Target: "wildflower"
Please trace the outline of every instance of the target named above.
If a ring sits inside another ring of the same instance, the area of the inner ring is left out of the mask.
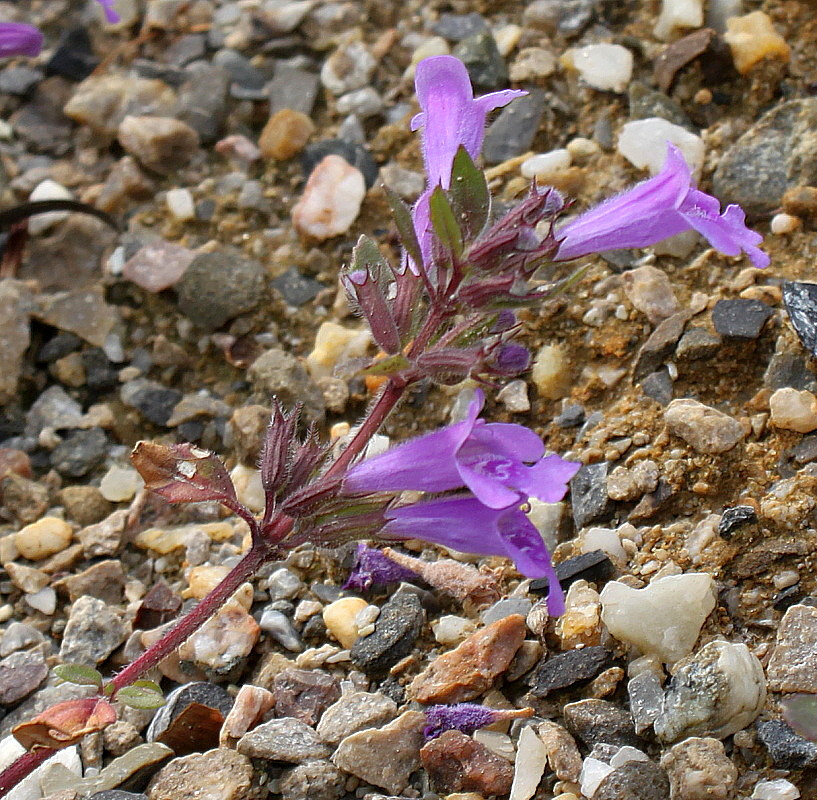
[[[578,469],[578,464],[564,461],[558,455],[546,455],[543,441],[532,431],[518,424],[487,423],[477,418],[484,403],[483,392],[477,391],[475,398],[471,403],[465,420],[399,445],[354,467],[348,472],[344,482],[345,491],[353,493],[412,490],[430,492],[441,492],[468,487],[479,501],[490,509],[504,509],[521,503],[531,496],[546,502],[559,502],[566,492],[566,485]]]
[[[120,16],[113,8],[115,0],[97,0],[102,7],[107,21],[109,23],[116,23],[120,21]]]
[[[389,584],[407,580],[417,579],[417,574],[412,570],[397,563],[387,556],[381,550],[369,547],[363,543],[359,542],[354,565],[347,580],[342,588],[358,591],[368,590],[373,584]]]
[[[471,703],[461,703],[453,705],[433,705],[424,710],[427,724],[423,731],[426,740],[434,739],[449,730],[457,730],[469,735],[479,729],[503,720],[530,717],[533,713],[533,708],[515,709],[495,709]]]
[[[31,25],[20,23],[0,23],[0,57],[5,58],[20,55],[33,57],[38,55],[42,47],[43,41],[43,35],[38,29]]]
[[[518,501],[506,507],[498,509],[489,508],[472,495],[465,494],[435,499],[385,510],[386,523],[378,535],[384,538],[417,538],[459,551],[485,555],[493,555],[511,558],[520,572],[528,577],[545,577],[549,582],[548,611],[553,616],[560,616],[564,611],[564,598],[546,548],[539,532],[521,509]]]
[[[691,180],[691,172],[679,150],[669,143],[667,156],[661,171],[655,176],[589,210],[559,230],[556,237],[561,239],[555,260],[564,261],[588,254],[612,249],[645,247],[691,228],[703,235],[715,249],[726,255],[736,256],[745,251],[755,267],[763,268],[769,265],[769,256],[757,247],[763,237],[745,226],[745,214],[738,205],[729,205],[721,215],[719,200],[693,187]]]

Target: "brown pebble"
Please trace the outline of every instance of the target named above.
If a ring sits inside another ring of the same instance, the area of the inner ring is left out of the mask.
[[[108,517],[115,507],[103,497],[98,487],[92,486],[69,486],[61,489],[57,496],[57,500],[65,509],[66,517],[84,527],[97,523]]]
[[[185,123],[174,118],[147,115],[143,116],[126,116],[119,126],[117,134],[119,142],[123,148],[137,159],[147,168],[162,175],[168,175],[188,163],[199,148],[199,137],[196,131]]]
[[[809,218],[813,218],[817,216],[817,187],[809,186],[796,186],[787,190],[782,197],[782,205],[783,209],[786,213],[801,217]]]
[[[23,451],[17,449],[4,447],[0,449],[0,478],[4,478],[8,475],[13,473],[29,479],[32,477],[32,473],[30,460],[27,454]]]
[[[487,796],[492,795],[504,795],[510,792],[514,774],[514,768],[508,761],[488,750],[485,746],[459,731],[449,730],[427,744],[419,752],[434,791],[441,794],[448,794],[452,792],[475,791]]]
[[[287,669],[280,673],[273,679],[272,688],[275,698],[277,716],[282,717],[286,716],[293,717],[313,727],[317,724],[324,711],[341,697],[339,681],[327,674],[317,670]]]
[[[315,125],[309,117],[302,112],[284,108],[273,114],[266,123],[261,133],[258,144],[263,157],[276,160],[286,160],[292,158],[302,151],[315,129]]]
[[[454,650],[440,655],[420,674],[415,678],[408,690],[408,698],[425,704],[462,702],[474,699],[489,689],[497,677],[506,671],[525,638],[526,627],[524,617],[514,614],[503,618],[472,634]]]

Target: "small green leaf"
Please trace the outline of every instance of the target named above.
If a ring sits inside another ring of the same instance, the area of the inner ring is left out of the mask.
[[[356,270],[363,270],[373,275],[382,274],[389,274],[389,265],[387,261],[381,253],[376,243],[370,238],[362,234],[353,250],[351,267]],[[376,267],[373,271],[372,267]]]
[[[105,697],[111,697],[114,693],[116,688],[114,682],[110,681],[103,686],[103,693]]]
[[[443,247],[458,257],[461,253],[463,248],[463,240],[462,233],[450,203],[443,190],[439,186],[432,192],[429,202],[429,213],[434,231]]]
[[[384,186],[385,194],[393,213],[395,223],[403,246],[410,257],[418,267],[422,267],[423,260],[412,216],[411,211],[398,195],[388,186]]]
[[[64,682],[80,685],[84,685],[101,687],[103,682],[103,677],[101,673],[95,669],[84,665],[72,663],[65,663],[55,667],[54,672],[57,677]]]
[[[376,376],[389,376],[400,372],[410,367],[412,362],[402,354],[399,353],[379,360],[362,370],[360,374]]]
[[[466,239],[473,240],[483,230],[489,219],[491,203],[489,188],[483,171],[477,168],[464,146],[460,145],[453,161],[450,195],[452,207]]]
[[[148,681],[138,681],[134,684],[123,688],[116,693],[116,699],[131,707],[141,709],[153,709],[158,708],[164,705],[165,699],[161,692],[147,686],[140,686],[136,684],[150,684],[157,689],[159,688],[155,683]]]

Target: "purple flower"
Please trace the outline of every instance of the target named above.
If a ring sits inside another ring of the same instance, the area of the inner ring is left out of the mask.
[[[543,442],[533,431],[518,424],[489,423],[477,418],[485,399],[479,390],[470,405],[465,420],[399,445],[378,456],[363,461],[349,471],[344,482],[345,491],[356,493],[412,490],[430,492],[441,492],[468,487],[479,501],[490,509],[504,509],[521,503],[531,496],[546,502],[557,502],[564,497],[567,483],[579,468],[578,464],[564,461],[557,455],[546,455]]]
[[[471,703],[460,703],[453,705],[433,705],[424,710],[427,724],[423,731],[424,737],[428,740],[434,739],[449,730],[457,730],[470,735],[479,729],[502,720],[533,716],[533,708],[515,709],[494,709]]]
[[[428,188],[414,206],[413,218],[424,260],[431,256],[431,239],[429,209],[428,203],[431,192],[439,184],[445,189],[450,188],[453,159],[461,144],[475,162],[480,155],[488,113],[527,93],[520,90],[505,90],[491,93],[475,98],[466,68],[460,60],[452,56],[443,55],[427,58],[417,64],[415,75],[416,94],[422,111],[412,118],[411,130],[422,129],[422,145]]]
[[[369,547],[363,543],[358,543],[355,563],[349,576],[342,588],[360,592],[368,590],[373,584],[388,584],[419,578],[415,572],[397,563],[385,555],[380,550]]]
[[[115,0],[96,0],[103,8],[107,22],[112,23],[116,23],[120,21],[120,17],[113,7]]]
[[[616,197],[612,198],[589,210],[559,230],[556,237],[562,239],[554,260],[564,261],[588,254],[612,249],[645,247],[691,228],[703,235],[715,249],[726,255],[736,256],[745,251],[755,267],[765,268],[770,263],[769,256],[757,247],[763,237],[745,226],[745,214],[739,206],[730,204],[721,215],[719,200],[693,187],[691,180],[691,172],[679,150],[669,143],[667,157],[660,173]]]
[[[43,36],[41,32],[33,26],[21,23],[0,23],[0,58],[6,58],[19,55],[24,55],[32,57],[37,56],[42,48]]]
[[[427,501],[387,510],[385,515],[387,522],[379,534],[385,538],[417,538],[463,552],[502,556],[512,559],[520,572],[528,577],[544,577],[548,579],[550,589],[547,601],[550,616],[560,616],[565,610],[563,594],[540,533],[520,509],[518,501],[504,508],[490,508],[471,495],[462,495]]]

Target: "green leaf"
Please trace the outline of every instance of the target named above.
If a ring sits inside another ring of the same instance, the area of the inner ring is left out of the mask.
[[[357,243],[353,249],[352,261],[350,266],[355,270],[363,270],[373,275],[382,274],[388,275],[390,267],[387,260],[384,258],[377,245],[372,239],[362,234]]]
[[[790,727],[799,735],[811,741],[817,741],[817,696],[810,694],[795,694],[780,700],[783,711],[783,717]]]
[[[429,202],[429,214],[435,233],[443,247],[457,257],[462,253],[463,245],[463,236],[451,205],[442,188],[437,186],[432,193]]]
[[[120,701],[124,704],[134,708],[143,709],[153,709],[161,707],[165,704],[165,700],[158,686],[154,683],[150,681],[138,681],[131,685],[120,689],[116,694],[115,699]],[[138,684],[148,684],[148,686],[141,686]]]
[[[454,158],[453,163],[450,194],[453,210],[467,240],[474,240],[489,221],[491,198],[486,178],[482,170],[477,168],[464,146],[460,145]]]
[[[403,246],[408,254],[418,267],[422,267],[423,260],[410,209],[392,189],[384,185],[385,194],[393,213],[395,223]]]
[[[54,674],[62,681],[79,685],[84,685],[101,687],[103,682],[103,677],[101,673],[95,669],[84,665],[71,663],[65,663],[54,667]]]
[[[411,362],[402,354],[399,353],[379,360],[362,370],[360,374],[378,376],[388,376],[399,373],[411,366]]]

